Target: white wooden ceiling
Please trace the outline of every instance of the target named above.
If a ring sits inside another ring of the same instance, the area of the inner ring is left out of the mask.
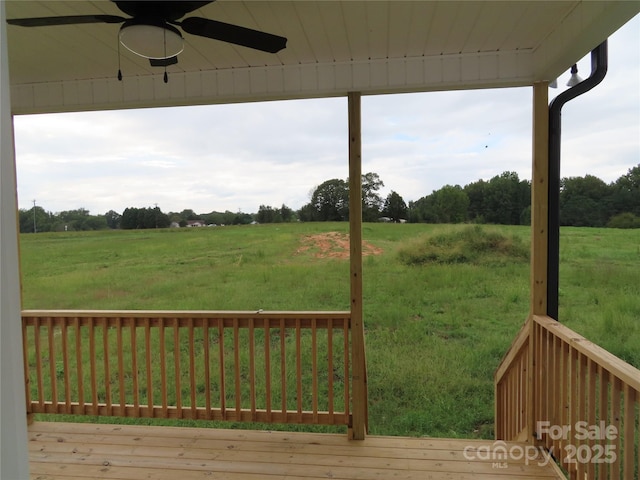
[[[634,1],[402,1],[251,1],[219,0],[189,14],[274,33],[288,38],[287,48],[274,55],[184,33],[185,45],[178,64],[168,67],[169,83],[163,83],[163,68],[151,67],[148,61],[120,48],[120,59],[123,81],[117,81],[119,24],[98,24],[28,28],[11,25],[7,26],[13,113],[30,113],[233,102],[343,95],[352,90],[366,94],[531,85],[535,81],[550,80],[562,73],[640,11],[640,2]],[[7,19],[100,13],[125,16],[112,1],[5,1]]]

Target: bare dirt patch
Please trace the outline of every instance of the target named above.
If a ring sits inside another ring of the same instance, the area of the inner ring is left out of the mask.
[[[348,259],[350,254],[350,249],[349,242],[350,238],[348,234],[336,232],[330,232],[326,233],[302,236],[301,245],[296,251],[296,255],[305,253],[309,253],[316,258],[329,258]],[[377,255],[383,254],[383,250],[363,240],[362,245],[362,256]]]

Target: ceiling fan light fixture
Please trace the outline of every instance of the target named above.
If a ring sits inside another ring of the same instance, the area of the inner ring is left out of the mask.
[[[130,51],[140,56],[150,59],[165,59],[174,57],[183,51],[184,45],[184,40],[178,29],[162,21],[158,22],[140,21],[129,20],[124,23],[120,29],[119,38],[120,43]]]

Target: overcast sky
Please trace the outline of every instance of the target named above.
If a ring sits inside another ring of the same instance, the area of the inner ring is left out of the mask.
[[[347,98],[119,111],[18,116],[15,121],[19,208],[28,209],[35,203],[52,213],[86,207],[94,215],[114,210],[120,213],[127,207],[150,207],[156,204],[165,212],[192,209],[198,213],[229,210],[255,213],[261,204],[279,207],[283,204],[296,210],[309,201],[311,191],[327,179],[348,178]],[[363,172],[377,172],[386,186],[380,192],[384,198],[393,189],[409,203],[447,184],[463,186],[479,179],[488,179],[507,170],[529,180],[531,173],[531,87],[523,88],[362,97]],[[640,17],[635,18],[609,39],[609,70],[601,85],[565,105],[562,112],[562,176],[594,175],[610,183],[640,162]],[[589,55],[577,64],[583,79],[591,72]],[[563,90],[569,73],[558,80],[560,89],[550,91],[550,100]]]

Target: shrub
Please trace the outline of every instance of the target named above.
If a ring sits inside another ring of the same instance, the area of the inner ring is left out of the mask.
[[[636,228],[640,228],[640,218],[632,213],[628,212],[624,212],[614,216],[607,222],[607,227],[612,228],[631,229]]]
[[[526,261],[529,257],[529,248],[516,236],[508,237],[496,231],[488,231],[478,225],[463,229],[419,239],[400,249],[398,254],[401,262],[408,265],[420,265],[430,263],[448,264],[459,263],[472,263],[476,264],[497,263],[503,263],[507,261]]]

